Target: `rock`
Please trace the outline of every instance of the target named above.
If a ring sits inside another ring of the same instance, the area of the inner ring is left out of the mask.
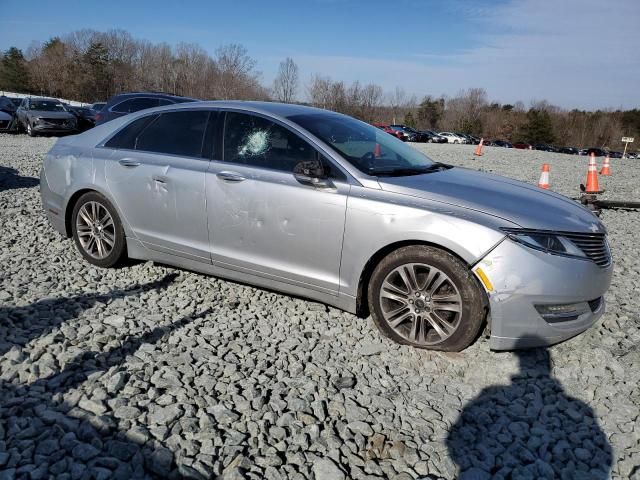
[[[335,378],[333,381],[333,385],[338,389],[345,389],[352,388],[354,387],[356,383],[356,379],[352,376],[342,376]]]
[[[316,480],[343,480],[346,478],[345,475],[331,459],[327,458],[320,458],[315,460],[313,464],[312,470]]]
[[[177,405],[170,405],[166,407],[155,407],[148,415],[148,419],[150,423],[155,424],[162,425],[166,425],[171,423],[177,419],[181,413],[181,408]]]
[[[113,316],[106,317],[103,321],[104,324],[109,325],[116,328],[120,328],[124,327],[126,319],[123,315],[111,315]]]
[[[371,356],[379,354],[386,350],[385,346],[381,343],[373,343],[369,342],[362,345],[358,351],[359,354],[365,356]]]

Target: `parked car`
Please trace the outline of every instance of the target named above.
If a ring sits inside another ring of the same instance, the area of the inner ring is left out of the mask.
[[[16,112],[17,108],[10,98],[4,96],[0,96],[0,131],[5,132],[9,132],[17,130]]]
[[[609,151],[609,157],[612,158],[622,158],[623,156],[623,152],[617,151]]]
[[[42,133],[54,134],[75,133],[77,126],[77,121],[75,115],[68,111],[65,107],[58,99],[50,98],[32,97],[34,98],[24,97],[16,112],[17,120],[19,126],[22,130],[26,131],[29,136],[35,136]]]
[[[465,143],[464,139],[455,134],[451,132],[440,132],[439,135],[445,138],[446,138],[448,143],[459,144]]]
[[[97,112],[93,109],[86,107],[82,107],[68,106],[65,108],[75,115],[77,120],[78,124],[77,128],[79,132],[82,132],[89,129],[94,127],[96,122],[96,118]]]
[[[96,111],[94,112],[99,112],[103,109],[106,104],[106,102],[97,102],[92,104],[88,107],[89,109]]]
[[[588,149],[581,149],[579,150],[578,151],[578,155],[587,155]]]
[[[371,315],[380,331],[399,343],[441,350],[460,350],[472,343],[485,324],[487,312],[491,315],[491,348],[500,350],[555,343],[586,330],[602,315],[613,268],[604,225],[589,210],[564,196],[518,181],[436,162],[377,128],[344,115],[304,106],[262,102],[199,102],[144,110],[112,121],[71,138],[59,139],[44,158],[40,184],[43,210],[57,231],[72,237],[82,256],[94,266],[111,267],[127,257],[156,261],[314,299],[363,316]]]
[[[399,129],[404,132],[409,136],[408,141],[422,143],[427,143],[429,136],[411,127],[403,125],[389,125],[393,129]]]
[[[376,128],[380,129],[393,136],[403,141],[408,141],[408,135],[404,132],[400,130],[391,128],[390,125],[384,124],[373,124]]]
[[[9,97],[9,100],[14,104],[16,109],[19,107],[22,101],[22,98],[16,97]]]
[[[604,157],[608,155],[610,153],[606,150],[601,148],[588,148],[586,154],[590,156],[593,154],[596,157]]]
[[[561,153],[575,155],[579,154],[579,150],[577,148],[573,147],[563,147],[557,150],[559,151],[557,152]]]
[[[517,149],[532,149],[532,145],[528,143],[524,142],[517,142],[513,144],[513,147]]]
[[[448,140],[444,137],[440,135],[436,132],[429,130],[424,130],[419,132],[427,136],[427,138],[426,142],[429,143],[448,143]]]
[[[556,152],[557,150],[556,148],[550,145],[542,143],[538,143],[533,146],[534,149],[537,150],[551,152]]]
[[[3,111],[0,111],[0,132],[9,132],[13,130],[14,120],[14,116]]]
[[[124,93],[112,96],[96,116],[96,125],[102,124],[119,117],[145,109],[161,106],[196,101],[195,99],[168,94],[151,92],[133,92],[129,93]]]
[[[508,148],[513,148],[513,145],[510,143],[504,140],[496,140],[492,141],[493,146]]]
[[[463,143],[468,144],[474,143],[472,141],[472,140],[471,136],[469,134],[458,132],[454,132],[457,136],[463,139]]]

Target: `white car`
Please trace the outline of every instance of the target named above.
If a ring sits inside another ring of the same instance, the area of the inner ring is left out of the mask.
[[[446,138],[448,143],[460,144],[464,144],[465,143],[465,139],[453,133],[449,132],[440,132],[439,135]]]

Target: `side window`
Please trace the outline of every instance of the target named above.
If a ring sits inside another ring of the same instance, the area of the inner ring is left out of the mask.
[[[300,137],[287,129],[266,119],[259,117],[242,113],[228,112],[226,116],[224,135],[224,161],[232,163],[271,169],[287,172],[293,172],[294,168],[298,163],[317,159],[317,154],[315,149]]]
[[[130,99],[119,103],[112,107],[111,106],[111,111],[117,113],[130,113],[130,108],[132,103],[134,99]]]
[[[110,139],[105,143],[105,147],[120,149],[127,149],[134,150],[137,137],[141,131],[155,119],[158,115],[149,115],[144,117],[137,119],[129,124],[119,131]]]
[[[136,150],[193,157],[201,157],[203,140],[209,114],[209,111],[176,111],[162,114],[152,123],[139,134],[136,144]]]
[[[174,103],[166,99],[159,99],[158,101],[158,105],[156,106],[164,106],[173,104]]]
[[[146,98],[136,98],[132,100],[130,107],[129,112],[136,112],[145,109],[152,108],[158,106],[158,98]]]

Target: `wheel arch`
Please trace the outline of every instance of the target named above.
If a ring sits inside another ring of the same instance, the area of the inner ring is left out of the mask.
[[[106,198],[115,210],[121,222],[126,234],[127,234],[127,225],[121,211],[111,197],[100,188],[96,188],[96,186],[90,185],[78,189],[69,197],[64,210],[64,222],[65,234],[68,238],[72,236],[72,216],[73,210],[77,202],[82,195],[93,192],[101,195]]]
[[[432,242],[421,240],[402,240],[387,245],[381,248],[372,255],[365,264],[360,275],[357,288],[356,307],[356,315],[363,318],[367,317],[370,314],[368,306],[368,289],[371,277],[377,265],[388,255],[394,251],[407,246],[431,246],[442,250],[450,254],[458,259],[469,268],[470,264],[464,258],[454,251],[442,245]],[[486,293],[478,281],[478,285],[486,298]]]

